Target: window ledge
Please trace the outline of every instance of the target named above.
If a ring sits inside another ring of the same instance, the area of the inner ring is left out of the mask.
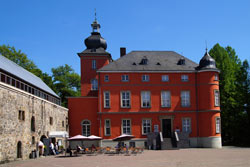
[[[171,106],[161,106],[161,108],[171,108]]]
[[[125,109],[123,108],[127,109],[131,108],[131,106],[129,107],[120,107],[122,108]]]
[[[183,108],[188,108],[192,106],[190,105],[188,106],[180,106]]]

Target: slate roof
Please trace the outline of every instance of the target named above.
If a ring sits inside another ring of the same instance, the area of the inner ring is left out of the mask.
[[[198,65],[198,64],[179,54],[173,51],[133,51],[114,61],[98,70],[98,71],[102,72],[107,71],[195,71],[195,70]],[[181,59],[185,59],[185,64],[181,65],[177,65],[180,63],[178,63]],[[143,65],[141,65],[142,59],[147,59],[147,64]]]
[[[52,95],[53,95],[59,98],[59,96],[44,83],[41,79],[30,72],[26,70],[20,66],[8,59],[1,55],[0,56],[0,69],[1,69],[9,73],[10,73],[18,78],[20,78],[27,82],[28,83],[37,87]]]

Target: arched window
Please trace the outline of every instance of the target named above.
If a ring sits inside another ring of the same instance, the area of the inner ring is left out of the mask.
[[[35,132],[35,118],[36,117],[32,116],[31,121],[31,131]]]
[[[98,90],[98,83],[97,79],[92,79],[91,82],[91,90]]]
[[[83,121],[82,122],[82,132],[83,136],[90,136],[90,125],[91,125],[90,121],[86,120],[85,120]]]
[[[21,141],[18,141],[17,146],[17,158],[22,158],[22,145]]]

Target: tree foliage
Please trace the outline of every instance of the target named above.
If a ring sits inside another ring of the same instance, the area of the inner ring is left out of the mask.
[[[229,46],[223,48],[217,43],[209,52],[212,57],[216,60],[216,65],[219,70],[220,68],[220,88],[221,106],[222,128],[222,138],[224,144],[245,145],[249,144],[250,134],[249,126],[250,124],[249,107],[249,103],[247,99],[249,98],[249,66],[247,60],[242,62],[236,54],[235,50]]]
[[[65,64],[64,66],[60,66],[56,68],[52,68],[52,71],[53,75],[52,75],[56,93],[60,96],[62,101],[62,105],[67,106],[67,101],[66,97],[73,96],[80,96],[80,76],[76,73],[74,71],[69,65]]]
[[[27,55],[21,52],[21,50],[17,50],[13,47],[12,47],[4,45],[0,46],[0,54],[4,56],[22,67],[40,78],[54,91],[60,96],[62,103],[63,106],[67,107],[67,101],[66,97],[69,96],[79,96],[80,94],[80,76],[76,73],[74,71],[71,67],[66,64],[67,65],[56,67],[58,68],[52,68],[52,72],[53,74],[51,77],[48,73],[43,73],[35,64],[32,60],[28,59]]]

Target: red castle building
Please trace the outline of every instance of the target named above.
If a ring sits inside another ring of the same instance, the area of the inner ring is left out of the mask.
[[[120,48],[121,54],[119,60],[112,60],[111,54],[106,51],[107,46],[106,42],[99,32],[100,24],[95,20],[91,25],[93,29],[91,35],[85,41],[86,48],[83,52],[78,53],[81,63],[81,97],[68,97],[69,117],[69,125],[70,137],[79,134],[86,136],[93,135],[101,136],[103,139],[101,143],[102,146],[114,146],[115,144],[112,139],[122,134],[130,134],[136,137],[129,143],[138,146],[146,146],[147,134],[151,132],[161,132],[162,136],[162,148],[164,148],[164,143],[173,141],[174,132],[178,132],[179,136],[179,147],[202,147],[221,148],[220,110],[219,93],[219,71],[216,67],[214,59],[209,55],[207,51],[198,64],[175,52],[171,51],[133,51],[127,54],[125,48]]]

